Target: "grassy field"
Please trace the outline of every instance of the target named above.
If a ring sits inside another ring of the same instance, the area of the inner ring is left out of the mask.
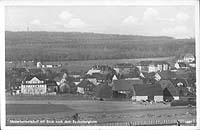
[[[53,125],[51,126],[58,125],[74,125],[69,123],[56,123],[55,121],[71,121],[74,114],[79,113],[78,120],[83,121],[96,121],[96,125],[100,125],[111,122],[116,122],[139,121],[153,121],[160,120],[158,121],[167,120],[192,120],[196,119],[196,107],[191,108],[183,107],[171,107],[169,104],[165,105],[161,103],[153,104],[146,104],[146,105],[138,103],[134,104],[129,101],[108,101],[86,100],[72,100],[68,99],[64,100],[55,100],[51,99],[41,100],[16,100],[11,98],[6,101],[6,111],[7,109],[6,117],[6,121],[7,125]],[[41,124],[35,123],[37,124],[28,124],[18,123],[14,124],[9,121],[13,120],[54,120],[54,124],[48,122]]]
[[[56,68],[51,70],[59,71],[63,68],[65,68],[70,71],[86,71],[92,67],[92,66],[96,64],[96,65],[100,65],[104,64],[108,65],[113,66],[118,63],[130,63],[135,64],[140,61],[143,60],[161,60],[166,61],[170,63],[172,66],[172,60],[175,58],[173,57],[161,57],[157,58],[149,58],[133,59],[118,59],[96,60],[92,60],[76,61],[69,61],[53,62],[45,62],[42,64],[60,64],[61,62],[62,66],[61,68]],[[6,62],[6,68],[10,68],[15,67],[15,64],[13,63]],[[16,65],[16,67],[25,67],[25,63],[19,63],[19,61]]]

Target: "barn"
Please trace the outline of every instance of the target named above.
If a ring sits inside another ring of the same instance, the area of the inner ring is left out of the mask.
[[[160,101],[163,101],[163,91],[160,85],[158,84],[135,84],[137,85],[133,85],[133,93],[132,100],[135,101],[143,101],[141,100],[147,101],[145,100],[158,102]]]

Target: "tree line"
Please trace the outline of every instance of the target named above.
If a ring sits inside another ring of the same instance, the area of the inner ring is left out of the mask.
[[[16,60],[20,61],[25,60],[31,60],[36,59],[42,61],[54,61],[77,60],[89,60],[112,59],[122,59],[145,58],[162,57],[175,56],[180,59],[186,53],[195,53],[195,39],[175,39],[171,37],[159,36],[161,37],[149,36],[142,36],[122,35],[106,34],[84,33],[76,33],[72,32],[67,33],[57,32],[5,32],[5,45],[6,57],[5,57],[7,61]]]

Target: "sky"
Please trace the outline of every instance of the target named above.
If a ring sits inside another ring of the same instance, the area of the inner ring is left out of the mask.
[[[47,31],[70,32],[92,32],[96,33],[117,34],[139,35],[156,36],[170,36],[176,38],[194,38],[195,32],[195,10],[194,6],[189,5],[179,6],[181,5],[171,6],[166,6],[7,6],[5,10],[5,27],[7,31],[26,31],[28,27],[30,31]]]

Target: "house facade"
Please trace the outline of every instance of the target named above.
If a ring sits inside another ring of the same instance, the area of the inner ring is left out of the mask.
[[[136,65],[140,71],[141,72],[148,72],[148,73],[152,72],[156,72],[170,70],[170,64],[165,61],[139,61],[141,62],[137,63],[137,65]]]
[[[27,76],[23,82],[22,80],[21,89],[21,93],[24,94],[36,95],[45,94],[47,93],[47,84],[44,82],[46,81],[41,78],[39,78],[35,76]]]

